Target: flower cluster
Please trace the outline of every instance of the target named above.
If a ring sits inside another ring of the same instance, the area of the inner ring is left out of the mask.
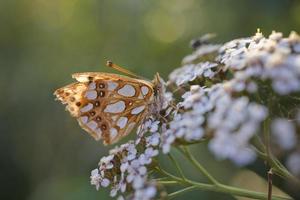
[[[300,111],[295,114],[299,106],[300,92],[300,37],[294,31],[285,39],[281,33],[273,32],[267,39],[259,32],[252,37],[233,40],[223,45],[217,44],[211,44],[206,41],[198,42],[194,45],[195,51],[183,59],[182,66],[170,73],[166,86],[168,88],[177,87],[176,91],[164,92],[162,110],[154,116],[150,116],[139,128],[136,140],[122,145],[111,150],[108,156],[102,158],[97,169],[93,170],[91,176],[91,184],[95,185],[97,189],[101,187],[111,187],[111,196],[120,195],[119,199],[153,199],[159,195],[159,185],[149,176],[149,172],[154,169],[156,164],[152,159],[160,153],[168,155],[173,145],[186,145],[207,141],[208,148],[217,159],[228,159],[239,166],[244,166],[256,160],[258,150],[253,142],[253,138],[264,139],[262,132],[269,130],[271,150],[276,149],[273,154],[286,160],[286,166],[295,176],[300,176],[300,138],[299,134],[300,126]]]
[[[110,197],[114,197],[119,194],[118,199],[139,199],[144,200],[153,199],[157,193],[157,186],[154,181],[148,180],[148,169],[152,162],[154,157],[158,155],[158,147],[160,140],[160,135],[156,132],[159,124],[150,120],[143,125],[143,130],[140,130],[139,135],[135,141],[130,141],[122,145],[111,150],[110,151],[108,156],[102,157],[99,163],[99,167],[95,169],[91,172],[91,184],[96,186],[97,190],[102,187],[111,187]],[[143,135],[146,130],[152,133],[151,135],[147,136]]]
[[[289,102],[294,104],[293,110],[299,106],[300,76],[300,37],[294,31],[287,38],[283,38],[282,33],[274,32],[266,39],[259,31],[254,37],[236,39],[220,46],[206,44],[201,46],[192,54],[184,58],[182,67],[174,70],[169,76],[169,83],[187,89],[186,84],[191,86],[182,96],[183,100],[176,105],[184,111],[176,114],[171,122],[169,128],[162,136],[165,142],[163,150],[168,151],[177,137],[189,141],[198,140],[203,137],[211,137],[208,147],[219,159],[228,158],[238,165],[245,165],[255,160],[256,155],[251,146],[251,138],[256,134],[260,136],[261,125],[267,117],[272,118],[268,113],[281,116],[272,120],[270,127],[273,144],[277,144],[284,151],[290,151],[300,145],[300,138],[294,123],[300,119],[290,118],[283,114],[283,105],[272,106],[272,101],[280,101],[286,97],[291,100],[293,98],[297,100]],[[300,153],[299,149],[288,158],[287,165],[292,171],[300,171],[300,167],[295,167],[288,163],[298,163]],[[207,53],[203,54],[198,52],[211,52],[210,61],[203,62],[203,58],[207,57]],[[294,111],[285,107],[287,114]],[[210,45],[207,51],[202,50]]]
[[[214,78],[215,72],[212,70],[218,66],[218,64],[210,62],[201,62],[197,64],[190,64],[184,65],[184,66],[173,71],[169,76],[169,82],[175,82],[177,86],[181,86],[202,76],[205,78],[210,78],[210,80],[213,76]]]
[[[249,142],[253,135],[259,131],[262,121],[267,117],[267,109],[263,106],[256,103],[252,102],[246,97],[233,98],[222,84],[217,84],[209,88],[203,88],[197,85],[192,85],[190,91],[183,94],[183,101],[177,104],[184,112],[175,114],[166,131],[162,133],[162,149],[164,153],[167,153],[176,139],[182,139],[189,142],[197,141],[204,137],[212,137],[209,142],[209,148],[218,158],[223,159],[227,158],[239,165],[243,165],[247,164],[255,159],[255,153],[250,147]]]
[[[240,83],[246,84],[251,79],[256,78],[264,81],[266,80],[270,80],[274,91],[280,95],[284,95],[300,91],[300,69],[299,71],[300,63],[300,37],[293,31],[288,38],[283,38],[282,33],[273,32],[268,38],[264,38],[261,33],[257,33],[254,37],[250,38],[234,40],[225,44],[220,49],[219,55],[216,59],[222,64],[224,64],[224,69],[234,71],[233,84]]]

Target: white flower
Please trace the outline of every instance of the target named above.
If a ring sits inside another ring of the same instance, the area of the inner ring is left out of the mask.
[[[145,155],[147,155],[149,157],[153,157],[158,155],[159,151],[156,149],[154,149],[151,147],[147,148],[145,151]]]
[[[204,94],[204,89],[203,89],[198,85],[193,85],[190,87],[190,91],[187,92],[182,95],[182,97],[184,100],[180,105],[184,107],[186,109],[191,108],[194,104],[195,102],[200,101],[202,97]]]
[[[217,67],[218,65],[219,64],[208,62],[200,62],[202,63],[194,64],[188,64],[183,66],[183,67],[175,69],[169,76],[169,81],[176,84],[178,86],[180,86],[191,81],[195,80],[196,78],[205,77],[211,78],[214,76],[214,72],[211,71],[211,69]]]
[[[129,165],[129,163],[127,162],[123,163],[122,163],[120,167],[121,172],[123,173],[128,169]]]
[[[139,160],[139,161],[142,165],[149,164],[152,162],[152,157],[153,157],[159,154],[158,150],[154,150],[152,147],[148,147],[145,151],[145,153],[140,155]]]
[[[152,161],[151,157],[147,157],[145,154],[141,154],[139,158],[139,162],[143,165],[146,164],[150,164]]]
[[[150,128],[150,132],[155,133],[153,132],[157,132],[159,123],[161,122],[159,121],[155,121],[151,124]]]
[[[281,39],[282,39],[283,35],[282,33],[278,32],[272,31],[271,35],[268,37],[272,40],[276,40],[277,41]]]
[[[100,181],[101,177],[99,173],[99,170],[97,169],[95,169],[91,171],[91,177],[90,175],[91,182],[90,180],[91,185],[95,185],[97,190],[99,189],[100,185]]]
[[[116,199],[119,200],[125,200],[123,196],[120,196]]]
[[[158,146],[160,141],[160,134],[157,132],[150,135],[151,136],[146,137],[147,144],[153,146]]]
[[[164,92],[164,98],[163,96],[164,101],[162,107],[162,109],[166,109],[170,104],[171,101],[173,101],[173,93],[169,92]]]
[[[128,159],[126,160],[130,160],[128,161],[135,159],[136,157],[137,151],[134,144],[130,144],[128,148],[127,149],[128,153],[126,158]]]
[[[240,149],[239,148],[239,152],[235,154],[236,155],[230,157],[230,158],[235,164],[239,166],[243,166],[253,162],[256,158],[256,154],[254,150],[249,147],[244,147]]]
[[[295,152],[291,154],[290,154],[287,159],[286,163],[287,167],[292,173],[293,174],[297,176],[300,176],[300,154],[299,152]]]
[[[106,168],[104,169],[109,169],[113,168],[113,163],[111,161],[113,160],[114,156],[115,155],[108,155],[110,156],[102,157],[100,161],[101,166],[100,164],[101,168],[100,169]]]
[[[113,188],[110,193],[111,198],[112,197],[115,197],[117,194],[118,190],[115,188]]]
[[[272,134],[275,140],[280,146],[282,148],[285,150],[289,150],[293,148],[296,144],[297,143],[297,139],[296,135],[295,128],[292,122],[291,122],[286,119],[282,118],[278,118],[273,121],[271,126]]]
[[[293,49],[296,53],[300,53],[300,43],[297,43],[299,44],[295,44],[293,47]]]
[[[157,192],[157,190],[155,186],[153,185],[148,185],[144,187],[137,190],[136,191],[134,195],[134,200],[149,200],[154,198]]]
[[[138,189],[143,187],[145,182],[144,178],[141,176],[138,175],[134,177],[132,185],[134,189]]]
[[[130,165],[132,168],[130,169],[137,169],[140,165],[140,163],[138,159],[133,160],[130,164]]]
[[[183,58],[182,62],[183,64],[187,64],[191,63],[204,56],[208,54],[211,54],[215,52],[219,49],[221,45],[213,44],[205,44],[207,45],[202,45],[192,54],[187,56]]]
[[[162,151],[164,154],[169,153],[171,146],[171,145],[175,140],[176,138],[171,129],[169,129],[165,131],[162,134],[162,140],[161,145]]]
[[[250,103],[248,107],[249,113],[250,116],[249,116],[251,120],[257,121],[261,121],[265,119],[267,117],[268,113],[268,111],[266,107],[259,105],[255,103]]]
[[[121,183],[120,188],[121,192],[123,192],[123,194],[126,190],[127,185],[125,181],[123,180],[119,183]]]
[[[101,185],[103,187],[107,187],[110,183],[109,179],[105,178],[103,180],[102,178]]]

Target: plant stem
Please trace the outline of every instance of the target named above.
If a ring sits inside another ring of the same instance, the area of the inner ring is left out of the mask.
[[[178,182],[176,181],[157,181],[157,183],[158,183],[166,185],[171,185],[178,184]]]
[[[300,186],[300,181],[289,172],[285,167],[277,158],[273,156],[271,152],[267,153],[268,150],[260,140],[260,139],[256,134],[254,137],[253,143],[253,147],[257,153],[258,156],[262,159],[268,162],[274,173],[275,174],[283,178],[284,179],[289,180]]]
[[[168,198],[171,199],[178,196],[179,195],[183,194],[184,193],[198,188],[195,186],[190,186],[188,187],[187,187],[183,189],[179,190],[168,195]]]
[[[183,172],[178,163],[171,154],[170,152],[168,155],[171,161],[172,161],[176,168],[178,172],[183,179],[186,179],[184,174],[183,173]]]
[[[210,180],[210,182],[214,183],[215,185],[219,185],[220,183],[205,169],[195,158],[191,153],[188,148],[189,147],[183,147],[184,151],[185,154],[188,159],[202,174]]]
[[[268,117],[264,122],[263,125],[264,133],[263,133],[264,135],[265,145],[266,153],[269,160],[272,156],[270,145],[270,131],[269,129],[270,125],[270,121]]]
[[[221,184],[216,185],[214,184],[209,184],[196,182],[188,179],[183,180],[183,179],[172,174],[160,168],[156,168],[157,171],[166,176],[167,176],[175,181],[179,184],[185,185],[188,186],[194,186],[194,187],[204,191],[210,191],[230,194],[234,196],[239,196],[246,197],[254,199],[258,199],[267,200],[268,196],[267,194],[248,190],[234,187]],[[273,195],[272,200],[290,200],[292,199],[288,197],[278,196]]]
[[[273,186],[272,181],[272,174],[273,176],[272,167],[268,172],[268,200],[271,200],[272,198],[272,184]]]

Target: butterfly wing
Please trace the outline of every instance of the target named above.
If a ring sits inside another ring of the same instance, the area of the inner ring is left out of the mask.
[[[116,142],[120,139],[129,134],[134,127],[141,122],[148,113],[149,105],[153,100],[153,86],[151,82],[132,78],[115,74],[91,72],[87,72],[85,73],[77,73],[72,76],[74,78],[78,81],[57,90],[54,93],[63,104],[67,104],[66,108],[78,121],[81,127],[97,140],[103,139],[104,144],[111,144]]]

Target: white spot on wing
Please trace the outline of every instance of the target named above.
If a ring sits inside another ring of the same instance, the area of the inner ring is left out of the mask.
[[[107,105],[105,109],[104,108],[104,112],[111,113],[119,113],[125,110],[125,102],[123,101],[118,101],[118,102],[111,104]]]
[[[118,121],[117,120],[117,124],[121,129],[125,127],[127,123],[128,119],[127,117],[120,117]]]
[[[102,135],[102,132],[100,128],[97,128],[95,131],[96,135],[97,133],[98,139],[97,137],[98,140],[101,139]]]
[[[80,116],[80,121],[85,124],[86,123],[88,122],[88,117],[86,116],[82,116],[81,118]]]
[[[93,107],[94,106],[90,103],[80,109],[81,112],[86,112],[90,111]]]
[[[113,128],[111,128],[110,131],[110,139],[114,139],[118,134],[117,129]]]
[[[143,95],[146,96],[148,94],[149,90],[150,89],[146,86],[142,86],[141,89]]]
[[[138,99],[144,99],[144,95],[143,97],[142,93],[139,93]]]
[[[88,82],[89,80],[88,76],[84,75],[76,75],[72,77],[74,78],[79,82]]]
[[[138,114],[142,112],[145,108],[145,106],[141,106],[137,107],[131,110],[131,114]]]
[[[117,83],[110,81],[106,84],[108,85],[108,89],[109,91],[113,91],[118,85]]]
[[[90,83],[88,88],[92,90],[96,89],[96,85],[93,81],[92,83]]]
[[[86,124],[91,130],[95,130],[97,127],[97,123],[95,121],[91,121]]]
[[[97,92],[94,90],[88,90],[85,95],[86,98],[90,100],[93,100],[97,98]]]
[[[126,84],[126,85],[122,87],[122,88],[118,90],[118,94],[128,97],[131,97],[135,95],[135,88],[131,85]]]

